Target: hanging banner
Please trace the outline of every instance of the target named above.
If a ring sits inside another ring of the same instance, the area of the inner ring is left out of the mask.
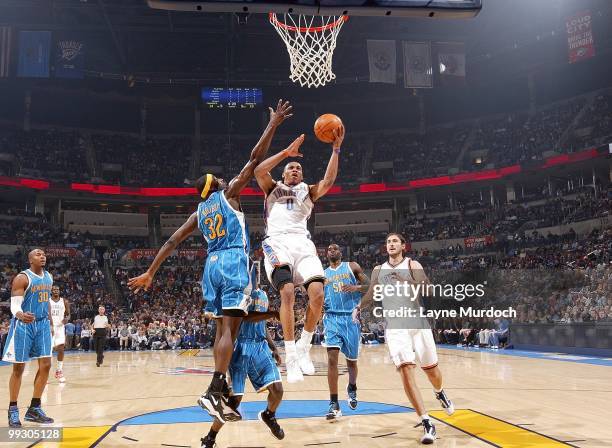
[[[49,78],[50,59],[51,31],[20,31],[19,36],[19,59],[17,72],[17,76],[21,77],[44,78]]]
[[[433,88],[433,76],[431,52],[431,42],[409,42],[403,41],[404,68],[404,83],[406,88]]]
[[[0,78],[5,78],[9,76],[10,72],[10,61],[11,39],[12,35],[11,32],[11,28],[6,26],[0,26]]]
[[[592,29],[592,17],[590,11],[586,10],[578,13],[566,20],[566,26],[568,42],[569,63],[575,63],[593,57],[595,53],[594,39]]]
[[[393,40],[367,40],[370,80],[371,83],[385,83],[396,84],[396,42]]]
[[[79,39],[60,39],[56,42],[55,65],[55,76],[61,78],[83,79],[84,75],[83,76],[84,61],[84,43]]]

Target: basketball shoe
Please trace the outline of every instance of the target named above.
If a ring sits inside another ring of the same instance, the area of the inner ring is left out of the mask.
[[[56,370],[55,374],[55,378],[61,383],[65,383],[66,381],[65,376],[64,378],[63,371],[61,370]]]
[[[286,367],[287,383],[294,383],[299,382],[304,380],[301,368],[300,367],[299,359],[296,357],[292,357],[286,356],[285,365],[286,363]]]
[[[331,421],[329,422],[337,421],[342,415],[338,402],[331,401],[329,405],[329,409],[327,414],[326,415],[326,420]]]
[[[355,410],[357,407],[358,403],[357,396],[357,392],[356,388],[353,390],[351,390],[350,385],[347,385],[347,391],[348,397],[347,401],[349,406],[351,410]]]
[[[282,440],[285,436],[284,432],[278,423],[274,413],[271,412],[266,409],[265,411],[260,411],[258,415],[259,420],[263,422],[270,430],[273,436],[278,440]]]
[[[27,421],[39,423],[52,423],[55,421],[51,418],[47,417],[41,407],[37,406],[38,407],[29,407],[25,415],[24,419]]]
[[[201,448],[214,448],[217,446],[216,443],[215,439],[213,439],[207,435],[205,438],[201,438]]]
[[[310,353],[311,344],[306,344],[299,340],[296,344],[296,349],[298,356],[299,365],[300,369],[304,375],[310,376],[315,374],[315,368],[310,358],[309,351]]]
[[[444,391],[444,390],[439,391],[441,392],[435,392],[436,397],[447,414],[447,415],[451,415],[455,412],[454,406],[452,402],[447,396]]]
[[[19,416],[19,411],[17,406],[10,406],[8,410],[8,423],[9,427],[16,428],[18,428],[22,426]]]
[[[429,419],[423,419],[422,422],[414,426],[416,427],[423,426],[423,434],[420,440],[421,444],[433,444],[436,438],[436,433],[435,424],[431,423]]]

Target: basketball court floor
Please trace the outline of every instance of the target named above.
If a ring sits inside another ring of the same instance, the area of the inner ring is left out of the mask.
[[[612,400],[612,359],[529,352],[470,350],[448,347],[439,349],[440,364],[445,380],[445,387],[458,411],[450,417],[440,410],[424,374],[419,371],[417,375],[425,401],[436,421],[440,448],[479,447],[601,447],[612,446],[609,404]],[[9,444],[13,446],[60,447],[200,447],[199,439],[209,431],[210,417],[196,405],[196,399],[209,383],[213,364],[211,350],[188,350],[171,352],[109,352],[101,368],[95,366],[95,353],[67,354],[64,365],[67,382],[62,385],[52,378],[43,397],[43,408],[64,430],[64,441],[60,443]],[[359,407],[354,412],[342,401],[343,418],[337,423],[328,423],[324,418],[328,403],[325,350],[319,346],[311,349],[318,373],[299,384],[285,384],[285,397],[277,415],[286,435],[285,440],[277,441],[257,418],[258,411],[265,408],[265,394],[255,394],[249,384],[242,408],[245,421],[227,424],[216,439],[219,447],[417,447],[422,428],[413,428],[418,420],[405,395],[399,377],[387,356],[386,346],[363,346],[359,362]],[[35,364],[28,364],[19,401],[22,417],[31,396]],[[3,364],[0,368],[1,400],[8,402],[7,385],[11,367]],[[346,371],[343,367],[340,378],[340,398],[345,398]],[[24,421],[24,427],[35,426]]]

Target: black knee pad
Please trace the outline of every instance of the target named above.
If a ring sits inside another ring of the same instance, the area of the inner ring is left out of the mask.
[[[279,292],[282,286],[288,283],[292,283],[293,279],[290,267],[285,265],[285,266],[276,267],[273,271],[271,277],[274,288]]]

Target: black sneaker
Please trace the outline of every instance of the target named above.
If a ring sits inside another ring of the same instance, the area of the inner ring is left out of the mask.
[[[423,444],[433,444],[436,438],[436,431],[435,426],[429,419],[425,419],[420,423],[416,425],[415,424],[415,428],[421,426],[423,427],[423,435],[419,441]]]
[[[260,411],[258,415],[259,420],[266,424],[266,425],[270,430],[273,436],[279,440],[284,439],[285,435],[283,430],[278,423],[275,415],[271,415],[266,411]]]
[[[328,413],[326,415],[326,420],[331,421],[329,422],[337,421],[342,415],[338,402],[332,402],[334,401],[330,402]]]
[[[453,414],[455,410],[452,402],[447,396],[444,391],[443,389],[442,391],[438,393],[436,391],[435,395],[439,402],[440,402],[441,406],[449,416]]]
[[[226,421],[224,415],[225,414],[224,410],[225,408],[222,395],[218,393],[213,393],[209,390],[198,399],[198,403],[211,417],[219,419],[221,422],[225,423]]]
[[[29,407],[25,415],[24,419],[27,421],[46,424],[54,423],[54,419],[47,417],[41,407]]]
[[[214,448],[216,447],[216,443],[215,439],[210,438],[208,435],[204,438],[201,438],[201,448]]]
[[[347,391],[348,397],[347,401],[349,406],[351,410],[355,410],[356,409],[358,404],[357,395],[357,391],[355,390],[351,391],[347,385]]]
[[[10,406],[8,410],[8,423],[9,427],[16,428],[20,428],[22,425],[19,416],[19,411],[17,406]]]

